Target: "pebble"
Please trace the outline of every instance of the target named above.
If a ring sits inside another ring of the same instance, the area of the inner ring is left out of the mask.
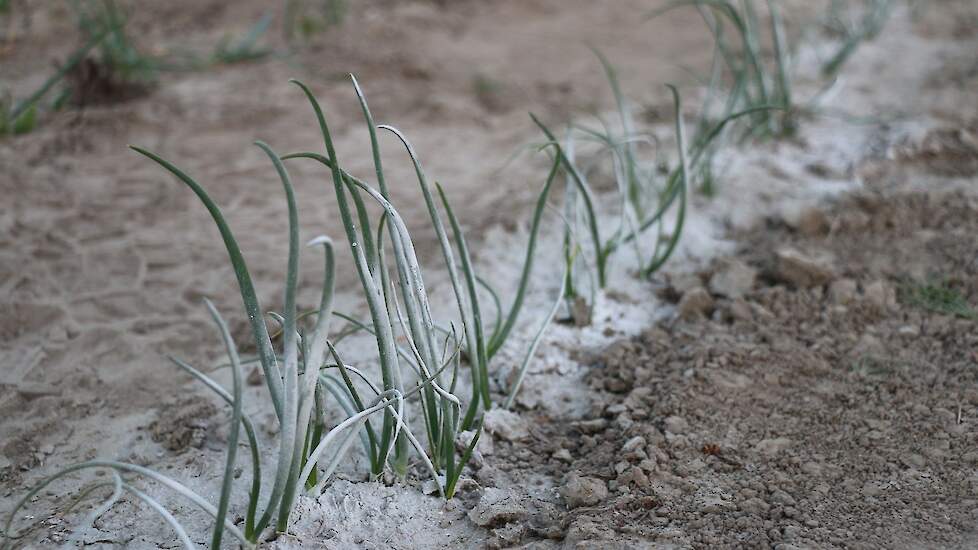
[[[808,236],[816,236],[828,232],[830,224],[824,212],[817,208],[810,207],[802,210],[799,214],[796,223],[796,229],[802,234]]]
[[[737,321],[752,321],[754,317],[754,312],[750,305],[742,299],[739,298],[732,301],[728,308],[731,318]]]
[[[617,481],[620,486],[634,486],[641,489],[644,489],[650,486],[650,482],[648,478],[641,468],[633,466],[617,477]]]
[[[927,465],[927,459],[922,455],[915,453],[908,453],[908,454],[901,456],[900,459],[905,465],[915,468],[922,468]],[[978,459],[978,456],[974,457]]]
[[[898,334],[905,336],[914,337],[919,336],[920,332],[917,326],[910,325],[906,325],[898,328]]]
[[[507,410],[498,408],[488,411],[484,416],[484,426],[487,432],[501,439],[509,441],[520,441],[529,437],[529,431],[525,420],[517,414]]]
[[[650,473],[654,472],[658,466],[656,461],[651,458],[641,460],[638,465],[643,471]]]
[[[738,260],[726,260],[721,262],[711,277],[709,283],[709,289],[713,294],[733,299],[741,298],[753,288],[758,273],[755,269]]]
[[[740,503],[740,509],[754,515],[763,516],[770,509],[770,505],[762,499],[754,497]]]
[[[718,513],[732,511],[737,507],[732,503],[725,500],[718,496],[711,496],[703,499],[699,506],[699,510],[704,513]]]
[[[829,221],[826,215],[821,209],[812,206],[792,205],[788,205],[782,208],[781,217],[782,221],[789,227],[806,236],[815,236],[823,234],[828,231],[830,226]]]
[[[576,427],[584,434],[593,434],[601,432],[607,428],[608,422],[602,418],[596,418],[598,419],[587,420],[576,423]]]
[[[700,286],[687,291],[682,296],[677,307],[677,312],[680,318],[685,320],[689,320],[708,315],[712,310],[714,306],[714,302],[713,298],[707,290]]]
[[[572,455],[567,449],[561,448],[556,451],[552,455],[554,459],[559,460],[565,462],[572,462]]]
[[[608,490],[604,481],[590,477],[583,477],[574,471],[569,476],[560,490],[562,496],[569,509],[598,504],[608,497]]]
[[[865,286],[864,291],[864,296],[867,302],[878,308],[883,310],[892,309],[896,304],[896,290],[890,285],[882,280],[878,280],[872,282]]]
[[[487,488],[477,504],[468,514],[469,518],[479,526],[488,527],[498,526],[507,523],[525,518],[528,513],[525,507],[519,502],[517,498],[508,491],[495,488]]]
[[[663,423],[666,431],[673,434],[684,434],[689,430],[689,426],[686,420],[678,416],[668,416]]]
[[[778,489],[771,494],[770,499],[773,502],[785,505],[786,506],[794,506],[796,503],[795,499],[790,495],[782,490]]]
[[[795,540],[801,536],[802,530],[800,527],[793,525],[789,525],[784,527],[783,532],[785,540]]]
[[[834,274],[830,260],[826,257],[815,257],[804,254],[792,248],[781,248],[776,253],[776,273],[779,279],[796,287],[803,288],[809,288],[823,285],[834,279]]]
[[[426,495],[432,495],[438,492],[439,488],[439,481],[432,479],[428,479],[422,483],[422,493]]]
[[[641,436],[635,436],[627,441],[622,447],[622,453],[628,453],[633,452],[637,450],[642,449],[646,446],[647,443],[645,438]]]
[[[680,273],[682,274],[670,275],[669,278],[669,283],[679,296],[692,289],[702,286],[702,281],[698,275],[694,273]]]
[[[845,305],[851,303],[856,299],[858,292],[857,283],[853,279],[843,278],[832,282],[829,288],[829,297],[832,303],[838,305]]]

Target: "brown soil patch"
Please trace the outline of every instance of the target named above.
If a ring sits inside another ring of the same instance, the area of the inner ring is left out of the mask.
[[[595,358],[589,383],[602,397],[587,421],[569,425],[542,418],[531,442],[493,451],[501,464],[489,464],[512,482],[538,475],[584,477],[606,486],[605,496],[568,511],[560,502],[524,522],[523,537],[556,536],[578,548],[635,546],[651,543],[694,547],[875,548],[964,547],[975,541],[973,527],[978,508],[973,467],[978,461],[978,337],[973,320],[933,311],[897,298],[900,289],[927,283],[930,277],[954,274],[947,283],[970,304],[978,303],[978,203],[972,193],[939,191],[891,195],[871,194],[844,200],[825,212],[831,231],[808,236],[775,224],[744,235],[740,258],[760,270],[759,284],[742,299],[717,298],[711,317],[653,327],[639,337],[618,342]],[[831,282],[801,289],[779,281],[774,250],[787,245],[815,257],[834,258]],[[492,484],[492,476],[483,474],[479,480]]]

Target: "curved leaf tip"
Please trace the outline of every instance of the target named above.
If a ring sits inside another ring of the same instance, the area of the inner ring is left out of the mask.
[[[329,236],[325,235],[320,235],[315,237],[307,242],[305,246],[314,247],[320,245],[329,246],[333,246],[333,241]]]

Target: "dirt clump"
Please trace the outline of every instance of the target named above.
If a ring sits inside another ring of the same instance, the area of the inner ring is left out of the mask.
[[[86,58],[68,72],[67,79],[71,92],[70,102],[73,106],[80,107],[121,103],[142,97],[149,94],[152,88],[148,83],[122,78],[117,70],[110,65],[91,58]]]
[[[920,142],[903,148],[899,153],[902,160],[912,165],[917,165],[937,175],[947,177],[969,177],[978,174],[978,120],[974,120],[970,124],[963,127],[947,127],[934,129],[927,133]]]
[[[209,423],[217,412],[217,408],[210,402],[199,398],[178,401],[163,406],[159,412],[157,419],[150,424],[149,429],[153,441],[161,444],[167,449],[173,452],[179,453],[191,448],[202,449],[207,436]]]

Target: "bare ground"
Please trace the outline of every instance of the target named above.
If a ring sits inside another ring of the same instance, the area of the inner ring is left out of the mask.
[[[822,117],[795,142],[730,153],[727,190],[712,202],[699,200],[683,252],[666,278],[648,283],[632,281],[605,297],[593,328],[557,327],[544,346],[511,423],[497,421],[458,500],[446,505],[412,485],[365,484],[356,468],[342,473],[321,498],[303,500],[293,531],[273,543],[282,547],[598,547],[969,548],[975,546],[978,393],[974,318],[928,309],[917,291],[927,285],[953,289],[968,308],[978,304],[976,92],[974,5],[950,1],[916,16],[905,14],[854,60],[838,109],[875,115],[901,113],[903,118],[866,127]],[[31,135],[0,141],[0,296],[7,314],[0,322],[0,512],[27,486],[61,465],[98,455],[158,466],[209,489],[218,474],[225,417],[201,391],[173,372],[161,355],[172,352],[202,362],[217,356],[216,340],[199,304],[201,296],[212,296],[229,316],[238,306],[230,269],[208,217],[189,194],[123,148],[129,141],[156,149],[196,175],[228,209],[270,308],[276,304],[285,261],[283,208],[269,168],[247,142],[259,136],[283,152],[317,143],[307,111],[284,80],[297,74],[310,80],[330,107],[351,170],[370,172],[352,93],[337,75],[357,71],[380,121],[395,122],[411,135],[430,172],[446,183],[477,238],[494,275],[510,278],[524,235],[513,230],[543,176],[533,162],[496,171],[517,147],[535,138],[522,111],[536,110],[555,122],[609,105],[604,83],[582,43],[590,40],[621,66],[626,85],[651,110],[664,106],[658,84],[682,76],[672,64],[702,62],[709,51],[694,17],[681,15],[652,27],[628,24],[648,3],[534,2],[366,2],[354,8],[347,25],[317,38],[293,58],[168,76],[146,96],[59,114]],[[174,32],[185,33],[185,44],[212,45],[221,28],[244,29],[263,12],[257,1],[232,10],[205,1],[181,10],[171,3],[149,3],[133,19],[148,47],[172,48]],[[72,523],[36,509],[39,542],[154,547],[172,536],[140,507],[126,502],[75,539],[67,539]],[[33,6],[33,26],[0,59],[21,93],[44,78],[32,51],[69,52],[59,36],[69,25],[63,14]],[[295,165],[305,235],[337,230],[320,174]],[[411,221],[423,218],[407,184],[397,191]],[[312,304],[316,272],[308,266],[302,298]],[[248,402],[267,420],[259,391],[251,389]],[[63,498],[78,489],[72,484],[49,495]],[[540,288],[532,303],[544,307],[547,292]],[[203,543],[207,524],[201,520],[194,535]],[[499,84],[488,89],[474,85],[479,77]]]

